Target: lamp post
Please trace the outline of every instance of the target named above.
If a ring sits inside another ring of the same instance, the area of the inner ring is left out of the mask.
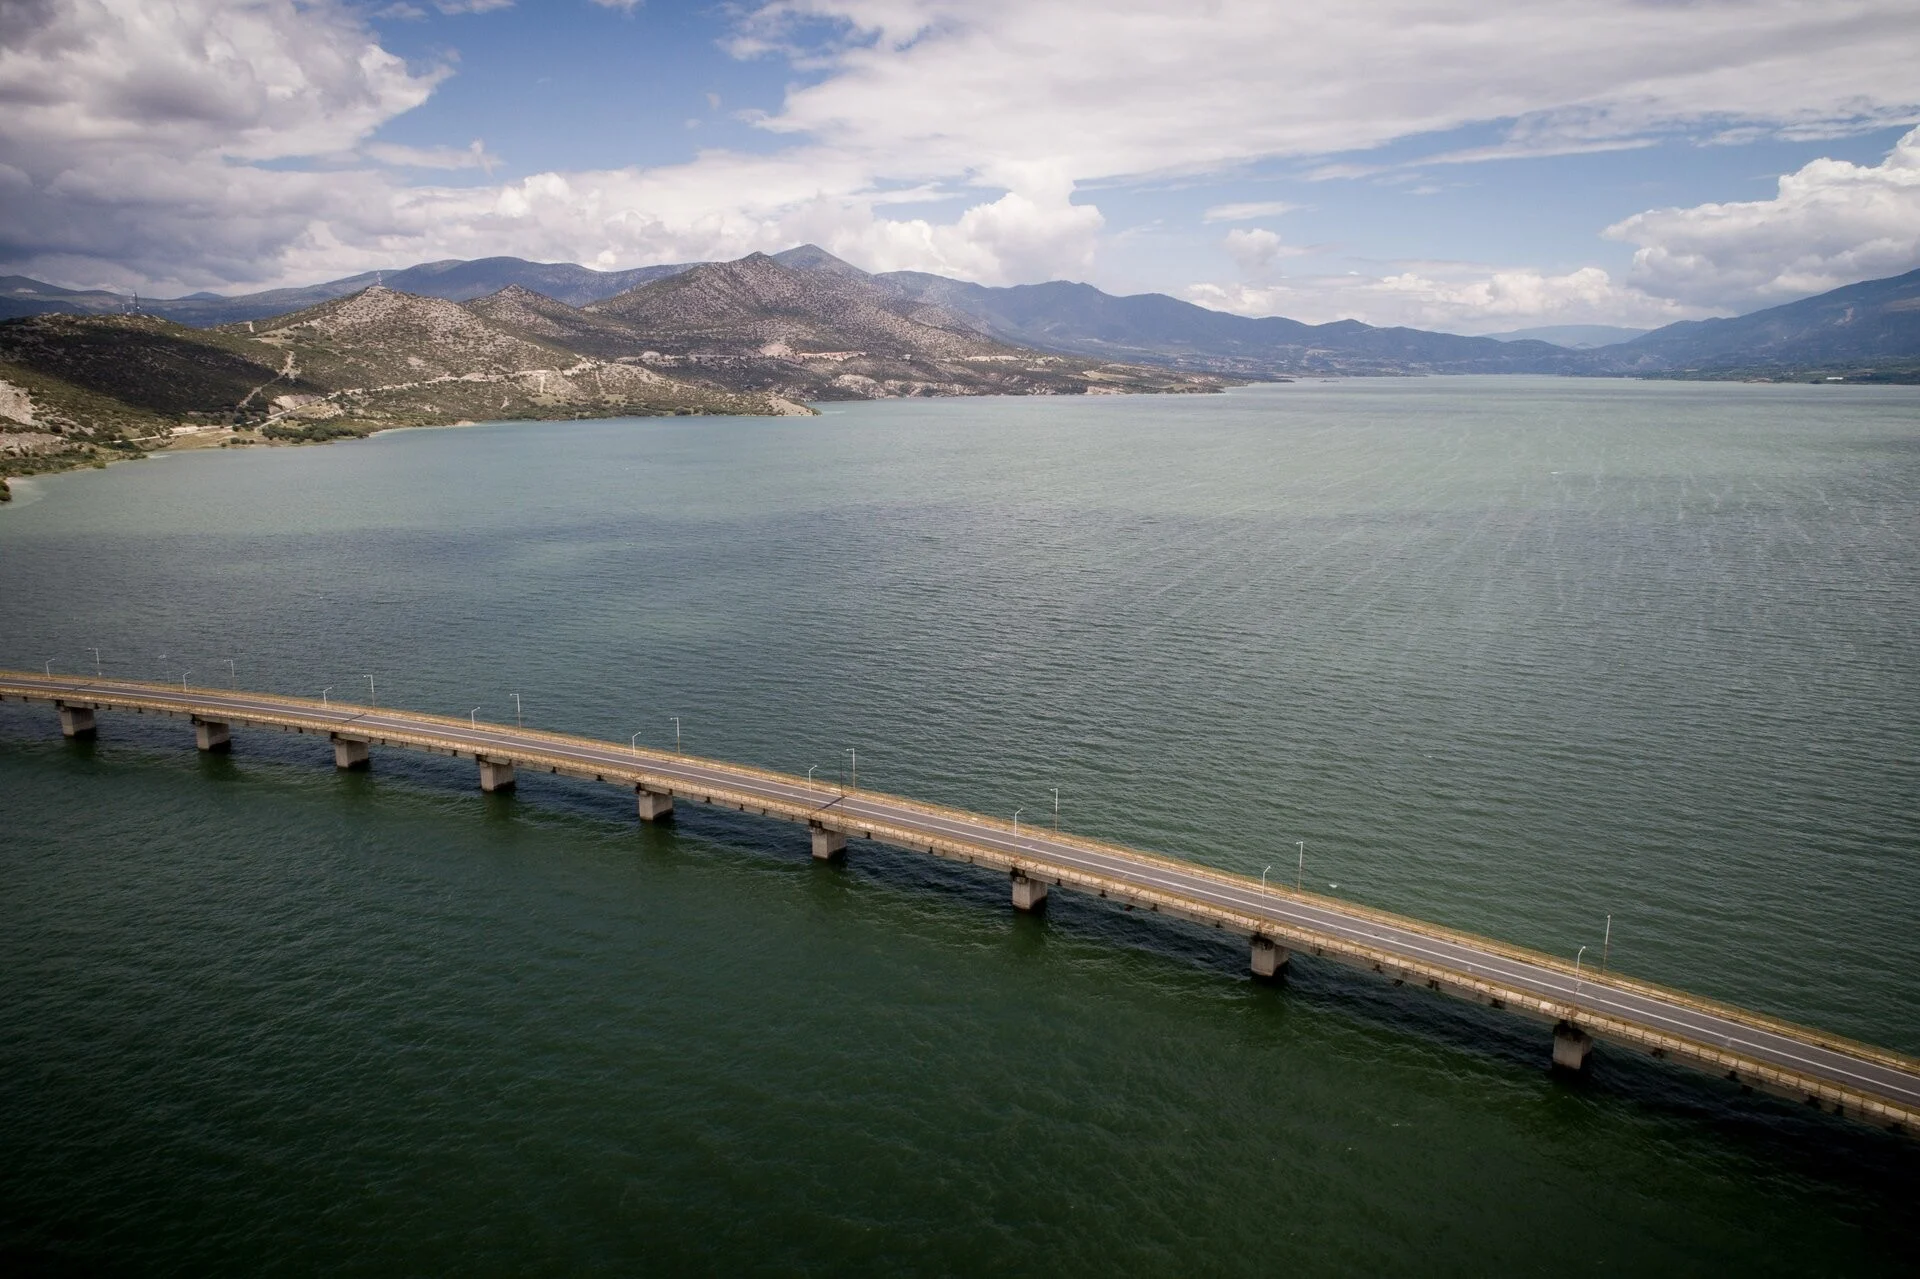
[[[636,732],[630,736],[630,748],[636,756],[638,753],[637,739],[641,732]]]
[[[50,658],[45,660],[44,667],[45,673],[47,678],[51,679],[51,663],[53,659]]]
[[[330,704],[328,700],[328,695],[332,687],[327,685],[322,691],[323,709],[330,709]]]
[[[99,648],[95,647],[91,649],[96,659],[96,678],[103,678],[103,673],[100,652]]]
[[[813,775],[818,766],[814,765],[809,767],[807,774],[807,785],[809,790],[813,790]]]
[[[849,754],[851,761],[851,780],[850,789],[857,790],[857,750],[853,748],[848,748],[845,753]]]
[[[1301,891],[1303,883],[1304,865],[1304,840],[1296,841],[1299,847],[1299,859],[1297,867],[1296,886],[1296,892]]]
[[[480,707],[475,707],[470,710],[470,729],[477,730],[477,712]]]
[[[234,659],[224,659],[229,666],[230,670],[230,688],[237,690],[237,669],[235,665]]]
[[[676,754],[683,754],[681,731],[681,718],[678,716],[669,716],[668,718],[675,724],[675,744]]]
[[[1582,945],[1576,955],[1576,980],[1575,1001],[1576,1007],[1580,996],[1582,980],[1581,973],[1581,963],[1586,946]]]
[[[184,695],[188,691],[187,678],[190,673],[190,668],[182,671],[182,691]]]
[[[1054,832],[1058,835],[1059,829],[1059,788],[1051,788],[1053,799],[1053,824]]]
[[[521,704],[521,695],[516,692],[510,694],[516,705],[516,727],[523,727],[523,722]]]
[[[374,681],[374,677],[369,674],[364,677],[368,679],[369,685],[369,706],[377,708],[377,699],[375,694]]]
[[[1016,843],[1019,837],[1019,826],[1020,814],[1024,811],[1024,807],[1016,809],[1013,815],[1013,836]]]
[[[1266,889],[1266,878],[1272,867],[1270,863],[1263,869],[1261,880],[1261,887],[1264,893]]]
[[[1603,943],[1603,958],[1602,965],[1603,971],[1609,971],[1611,916],[1609,913],[1606,917],[1606,928]]]

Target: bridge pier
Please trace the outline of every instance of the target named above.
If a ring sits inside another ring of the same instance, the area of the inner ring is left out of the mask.
[[[1274,980],[1284,975],[1290,961],[1290,953],[1286,948],[1268,938],[1255,936],[1251,943],[1250,966],[1253,977],[1265,980]]]
[[[825,861],[843,857],[848,839],[843,833],[830,830],[817,823],[810,823],[811,851],[814,859]]]
[[[55,702],[63,735],[71,739],[90,739],[96,735],[95,712],[92,706],[72,705],[62,702]]]
[[[1555,1025],[1552,1058],[1552,1064],[1555,1069],[1578,1073],[1584,1070],[1592,1045],[1591,1038],[1571,1022],[1563,1020]]]
[[[1031,913],[1044,909],[1049,893],[1049,886],[1042,881],[1030,878],[1023,872],[1016,869],[1011,872],[1012,904],[1019,911]]]
[[[200,752],[228,752],[231,748],[230,726],[226,722],[207,720],[195,716],[192,721],[195,729],[196,745]]]
[[[370,766],[370,744],[367,740],[341,736],[337,733],[330,735],[334,750],[336,768],[340,770],[367,770]]]
[[[674,811],[674,801],[671,794],[649,790],[644,787],[636,786],[638,816],[642,821],[657,822],[671,816]]]
[[[510,761],[498,761],[482,756],[476,756],[479,772],[480,786],[483,792],[488,793],[513,789],[516,784],[514,764]]]

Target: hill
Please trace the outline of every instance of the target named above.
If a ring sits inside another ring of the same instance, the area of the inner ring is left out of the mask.
[[[156,447],[314,440],[366,434],[382,428],[504,418],[535,419],[617,415],[806,413],[800,406],[765,394],[744,395],[679,379],[640,364],[592,358],[509,329],[455,303],[376,287],[261,323],[201,331],[151,316],[49,314],[0,322],[0,475],[55,469]]]
[[[1530,373],[1575,371],[1581,361],[1563,349],[1541,342],[1506,342],[1402,328],[1377,328],[1349,320],[1314,326],[1281,317],[1249,318],[1203,308],[1162,294],[1114,296],[1086,284],[1056,282],[995,288],[914,272],[894,272],[873,277],[900,295],[960,314],[999,339],[1047,349],[1254,377],[1294,374]]]
[[[1643,335],[1650,330],[1607,325],[1576,325],[1547,326],[1481,335],[1499,341],[1536,340],[1571,349],[1586,350],[1628,341]]]
[[[517,285],[511,285],[497,292],[463,303],[463,308],[510,333],[581,354],[607,359],[639,356],[646,348],[645,336],[614,316],[590,313]]]
[[[584,308],[588,316],[617,323],[644,343],[647,360],[734,390],[770,390],[800,398],[833,399],[925,395],[1202,391],[1218,389],[1218,380],[1023,348],[994,339],[963,317],[902,293],[811,245],[787,255],[792,266],[757,253],[733,262],[705,264]]]
[[[136,308],[142,313],[197,327],[209,327],[274,317],[354,293],[377,284],[395,291],[462,302],[515,285],[578,306],[687,269],[680,265],[663,265],[604,272],[570,263],[535,263],[511,256],[471,260],[444,259],[389,272],[368,272],[314,285],[225,297],[204,292],[177,299],[140,298]],[[50,313],[85,314],[125,314],[136,305],[134,297],[102,290],[72,291],[21,276],[0,277],[0,319]]]
[[[1794,375],[1830,371],[1843,375],[1897,374],[1906,369],[1908,379],[1920,375],[1920,269],[1898,276],[1848,285],[1830,292],[1734,318],[1674,323],[1628,342],[1593,352],[1597,371],[1646,374]]]

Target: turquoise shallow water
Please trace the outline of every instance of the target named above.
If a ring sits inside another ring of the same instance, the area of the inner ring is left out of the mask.
[[[1243,870],[1291,873],[1298,838],[1320,889],[1571,956],[1614,919],[1614,967],[1895,1047],[1920,1052],[1920,640],[1920,395],[1900,389],[1455,380],[1265,386],[1215,398],[857,404],[813,420],[597,422],[402,432],[329,448],[183,456],[31,482],[0,516],[0,663],[144,675],[293,692],[357,697],[373,673],[382,703],[508,719],[519,691],[530,723],[663,744],[681,716],[688,750],[832,776],[856,747],[862,784],[1046,822],[1058,786],[1064,826]],[[1909,1264],[1917,1147],[1612,1053],[1578,1085],[1548,1077],[1542,1029],[1305,963],[1283,990],[1251,987],[1240,952],[1207,937],[1061,897],[1045,921],[1012,918],[1001,882],[857,844],[844,871],[814,866],[788,829],[697,810],[643,832],[619,793],[534,779],[515,798],[479,798],[464,766],[387,753],[369,776],[336,776],[313,744],[243,733],[231,759],[198,759],[181,726],[107,717],[96,746],[60,742],[48,711],[0,707],[0,1244],[10,1258],[137,1270],[576,1271],[689,1268],[1143,1271],[1885,1273]]]

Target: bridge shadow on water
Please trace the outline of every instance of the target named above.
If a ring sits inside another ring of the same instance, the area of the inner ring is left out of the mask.
[[[786,823],[683,802],[666,822],[641,823],[629,795],[606,785],[522,772],[515,791],[480,794],[471,762],[396,750],[376,751],[371,771],[334,772],[326,739],[256,730],[236,737],[233,753],[198,753],[192,769],[210,787],[299,783],[332,773],[338,804],[372,808],[409,794],[435,803],[478,802],[486,826],[557,822],[600,840],[630,835],[635,852],[651,866],[698,873],[717,865],[752,867],[793,879],[813,910],[872,917],[878,895],[911,911],[961,912],[1003,925],[1007,954],[1038,959],[1063,946],[1098,957],[1119,977],[1151,982],[1171,969],[1218,979],[1222,999],[1240,1001],[1257,1033],[1285,1039],[1300,1017],[1333,1023],[1386,1057],[1407,1058],[1408,1045],[1432,1069],[1485,1075],[1490,1090],[1517,1077],[1533,1081],[1541,1119],[1575,1144],[1587,1128],[1625,1122],[1675,1144],[1710,1143],[1751,1163],[1759,1176],[1798,1178],[1904,1215],[1920,1200],[1920,1141],[1875,1130],[1610,1045],[1598,1044],[1582,1076],[1550,1071],[1548,1024],[1395,983],[1335,962],[1295,954],[1283,979],[1269,984],[1250,977],[1246,938],[1057,888],[1043,911],[1030,916],[1012,910],[1006,875],[855,839],[840,862],[813,860],[804,831]],[[178,768],[194,748],[185,721],[123,715],[105,721],[99,740],[63,740],[48,715],[0,707],[0,748],[51,749],[86,771],[145,763]]]

